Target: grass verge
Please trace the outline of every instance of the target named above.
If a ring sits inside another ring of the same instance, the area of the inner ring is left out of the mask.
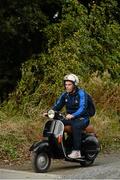
[[[0,157],[1,161],[9,163],[14,162],[20,163],[29,159],[30,157],[29,148],[33,141],[39,140],[42,135],[42,131],[45,121],[43,118],[39,118],[33,119],[28,117],[22,116],[17,115],[13,117],[9,117],[4,113],[1,110],[0,113],[1,120],[0,127]],[[107,151],[115,151],[120,149],[120,127],[119,116],[111,112],[108,112],[98,111],[95,117],[91,118],[91,122],[94,126],[100,142],[102,152]]]

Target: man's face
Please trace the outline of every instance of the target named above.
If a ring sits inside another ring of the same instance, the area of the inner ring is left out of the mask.
[[[74,86],[72,82],[70,81],[66,81],[65,84],[65,88],[68,93],[72,92],[74,90]]]

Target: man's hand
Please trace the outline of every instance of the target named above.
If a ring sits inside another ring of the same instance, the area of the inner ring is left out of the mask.
[[[46,111],[44,114],[43,112],[43,117],[47,117],[48,115],[48,113]]]
[[[73,117],[74,119],[74,116],[70,114],[67,114],[66,117],[66,119],[71,120]]]

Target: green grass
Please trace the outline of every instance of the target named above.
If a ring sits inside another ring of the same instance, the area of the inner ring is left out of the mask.
[[[38,119],[38,120],[25,117],[26,116],[21,116],[17,115],[12,117],[8,116],[6,116],[6,114],[1,111],[0,110],[1,119],[4,117],[3,121],[2,119],[0,125],[0,159],[2,160],[17,161],[15,160],[23,161],[29,158],[29,148],[31,144],[35,141],[39,139],[41,132],[40,134],[42,128],[43,120]]]
[[[94,125],[96,132],[98,136],[99,140],[101,144],[101,147],[102,151],[109,151],[107,150],[111,151],[113,150],[115,151],[119,149],[120,149],[120,127],[119,116],[116,114],[109,111],[107,112],[100,111],[98,112],[97,112],[96,116],[91,120]]]
[[[45,121],[47,121],[42,118],[38,118],[34,119],[30,118],[26,118],[25,116],[21,116],[7,117],[6,114],[0,111],[1,118],[4,117],[0,127],[0,159],[3,160],[8,159],[6,160],[13,161],[21,161],[21,162],[26,160],[29,159],[29,148],[33,141],[39,140],[42,135],[42,131]],[[120,149],[120,136],[119,132],[120,132],[119,120],[119,116],[114,113],[110,112],[97,111],[96,115],[92,119],[91,117],[91,122],[94,126],[100,142],[102,152],[107,151],[115,151],[119,149]]]

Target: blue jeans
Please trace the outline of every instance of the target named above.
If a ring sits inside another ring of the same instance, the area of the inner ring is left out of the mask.
[[[89,117],[82,117],[82,119],[77,118],[79,119],[65,120],[67,119],[62,120],[62,121],[65,126],[67,125],[71,125],[72,129],[73,139],[73,149],[76,150],[80,150],[81,148],[81,140],[82,130],[88,126],[89,124]]]

